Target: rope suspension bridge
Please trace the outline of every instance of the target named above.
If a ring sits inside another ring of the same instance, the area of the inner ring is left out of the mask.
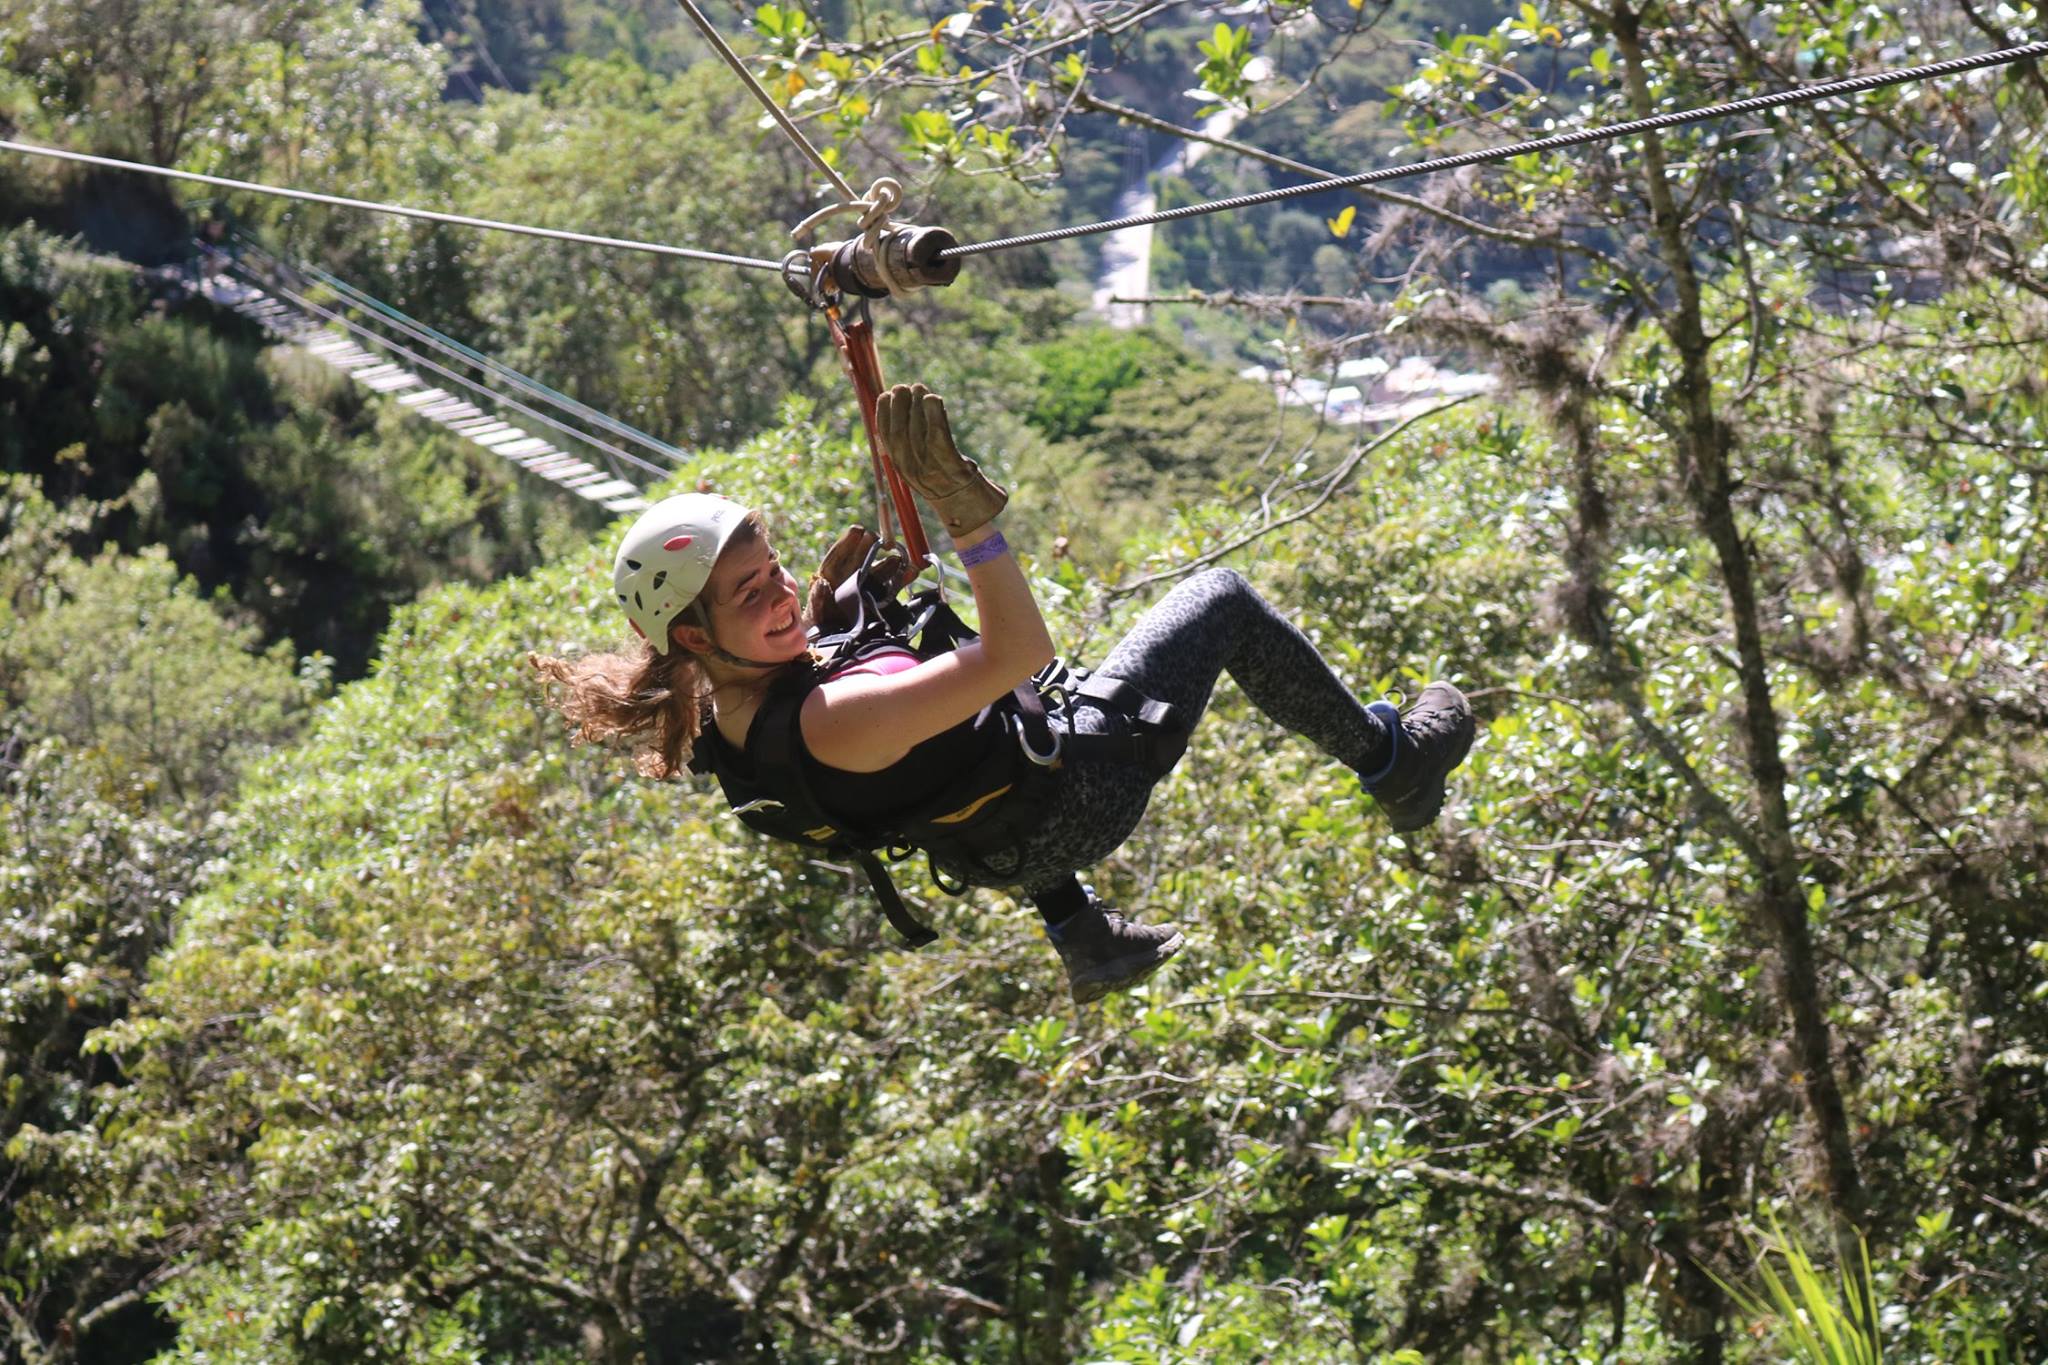
[[[502,221],[245,181],[4,139],[0,150],[319,204],[780,275],[794,293],[826,317],[853,380],[868,430],[885,539],[892,506],[911,544],[913,562],[928,561],[917,511],[874,430],[874,396],[882,383],[867,302],[953,282],[964,260],[976,256],[1519,158],[1719,119],[1737,117],[2048,57],[2048,40],[1826,82],[1645,118],[1145,213],[962,244],[946,229],[896,223],[902,188],[885,177],[860,196],[759,82],[692,0],[676,0],[683,12],[796,148],[841,197],[792,229],[799,242],[836,214],[856,217],[861,233],[843,241],[794,249],[779,260]],[[665,477],[685,453],[513,370],[321,271],[295,268],[257,249],[260,267],[209,248],[215,268],[205,292],[364,384],[496,453],[616,513],[646,506],[637,478]],[[571,454],[527,426],[543,426],[585,452]],[[499,391],[502,386],[565,415],[558,417]],[[339,303],[330,309],[309,296],[316,288],[329,291]],[[428,358],[413,346],[439,353],[462,369]],[[519,420],[479,407],[479,398]]]
[[[255,269],[225,250],[204,248],[211,271],[200,278],[199,293],[257,322],[280,341],[301,346],[309,355],[459,436],[618,514],[646,507],[640,483],[624,476],[626,466],[643,475],[664,476],[674,468],[659,465],[527,404],[511,399],[485,384],[314,301],[294,287],[292,267],[252,244],[244,244],[243,253],[263,260],[265,268]],[[477,353],[416,324],[387,305],[376,304],[386,321],[455,359],[552,404],[602,416]],[[463,392],[547,428],[597,456],[603,466],[557,446],[524,426],[463,396]],[[681,452],[606,416],[603,423],[674,459]],[[369,297],[328,276],[319,282],[360,304]],[[436,374],[447,387],[430,384],[420,372]]]

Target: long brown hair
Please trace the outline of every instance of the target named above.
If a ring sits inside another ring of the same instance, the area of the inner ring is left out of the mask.
[[[701,658],[670,640],[668,654],[657,654],[648,642],[636,640],[627,650],[590,654],[568,659],[529,653],[528,662],[543,676],[547,701],[566,718],[577,742],[631,743],[637,770],[649,778],[668,779],[684,769],[700,730],[709,684]],[[767,529],[758,512],[751,512],[733,532],[720,556],[765,534]],[[701,595],[681,610],[709,630]]]

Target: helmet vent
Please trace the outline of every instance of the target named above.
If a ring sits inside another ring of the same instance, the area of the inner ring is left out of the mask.
[[[636,590],[633,596],[634,607],[644,609],[644,605],[641,599],[641,594]]]
[[[651,585],[652,589],[658,591],[663,588],[667,575],[666,570],[656,572]]]
[[[640,562],[629,558],[625,561],[629,570],[633,572],[639,572],[643,567]]]

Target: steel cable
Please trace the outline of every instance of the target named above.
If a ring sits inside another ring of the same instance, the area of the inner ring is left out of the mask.
[[[352,208],[460,226],[473,227],[611,248],[629,250],[780,273],[781,263],[776,261],[513,223],[262,184],[0,139],[0,149],[10,151],[333,206]]]
[[[838,173],[801,131],[754,76],[692,0],[677,0],[677,3],[721,58],[754,95],[769,115],[801,153],[834,185],[846,203],[859,198],[848,182]]]
[[[1893,71],[1877,73],[1695,109],[1675,111],[1601,128],[1586,129],[1497,148],[1470,151],[1414,163],[1119,218],[951,247],[936,254],[941,261],[1237,209],[1350,187],[1356,187],[1548,151],[1724,117],[1750,113],[2048,56],[2048,41]]]
[[[1684,110],[1487,149],[1482,149],[1147,213],[954,246],[937,253],[936,260],[943,261],[1256,206],[1339,189],[1359,187],[1635,135],[1641,133],[1805,103],[2048,56],[2048,40],[1899,70],[1874,73],[1695,109]],[[524,225],[271,186],[0,139],[0,149],[313,202],[581,243],[781,272],[782,262]],[[794,126],[689,0],[677,0],[794,142],[851,202],[859,197]]]

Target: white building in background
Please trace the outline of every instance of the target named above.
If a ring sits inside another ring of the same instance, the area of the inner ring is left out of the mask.
[[[1360,387],[1353,385],[1342,385],[1329,388],[1324,396],[1323,407],[1332,421],[1347,424],[1354,424],[1359,420],[1358,415],[1365,408],[1365,396]]]
[[[1238,372],[1241,377],[1271,386],[1282,404],[1319,410],[1326,421],[1347,425],[1388,425],[1425,412],[1446,400],[1495,389],[1499,383],[1496,375],[1450,371],[1439,367],[1435,357],[1408,356],[1391,363],[1379,357],[1362,357],[1342,362],[1334,370],[1335,385],[1322,375],[1305,375],[1255,364]]]

